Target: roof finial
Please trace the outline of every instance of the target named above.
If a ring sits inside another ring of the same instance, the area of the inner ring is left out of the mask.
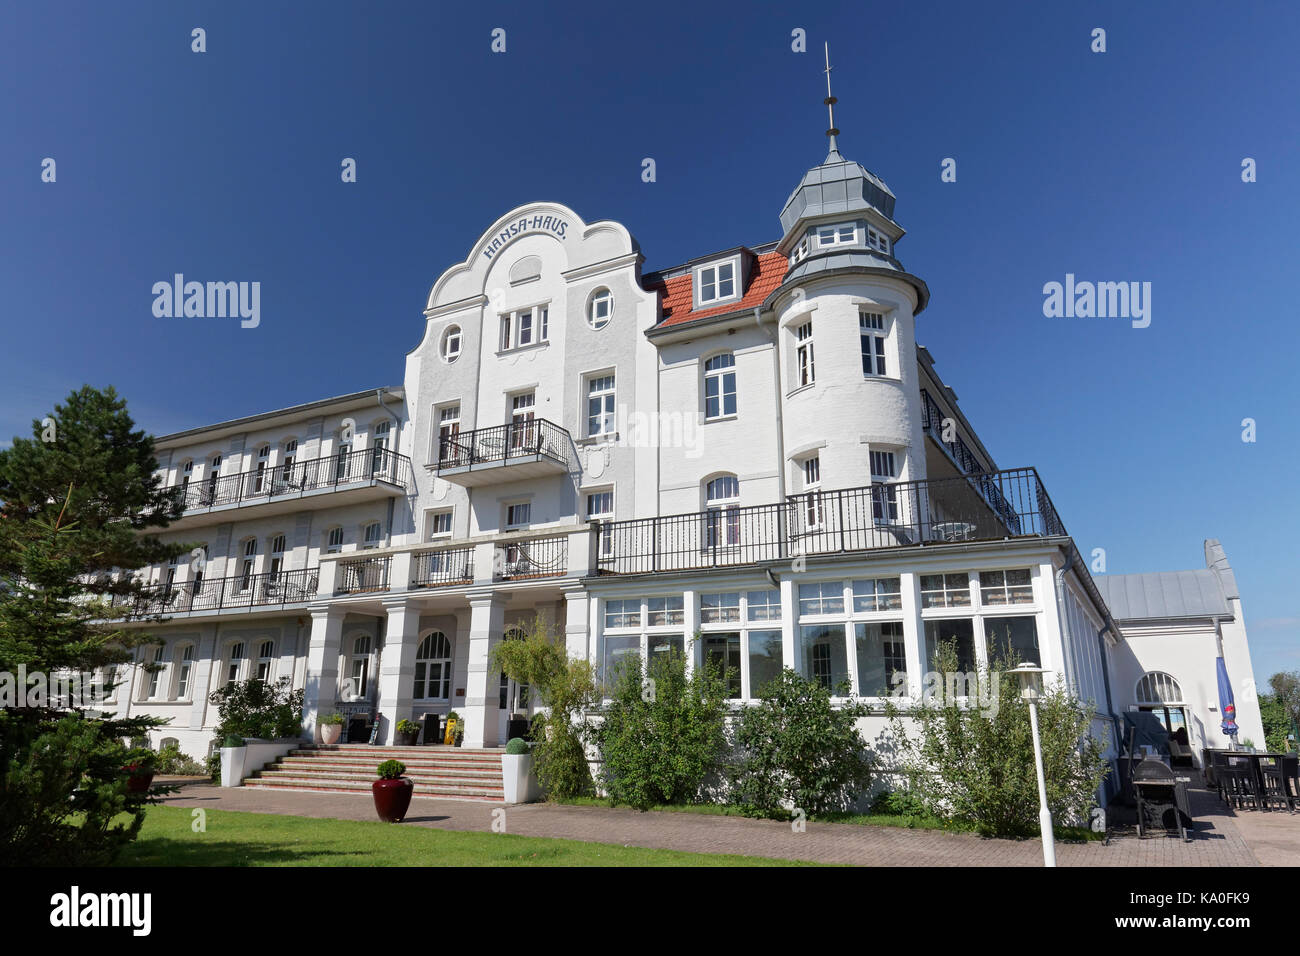
[[[837,100],[831,91],[831,75],[832,68],[829,62],[829,46],[827,41],[824,45],[826,67],[825,71],[827,83],[827,96],[824,102],[828,106],[829,127],[827,131],[830,149],[826,162],[837,161],[843,161],[838,151],[836,136],[840,131],[835,126],[833,114],[833,107]]]

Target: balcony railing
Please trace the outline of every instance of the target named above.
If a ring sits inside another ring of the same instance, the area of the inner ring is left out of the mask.
[[[474,548],[461,547],[416,552],[412,557],[412,573],[411,588],[429,588],[471,583],[474,578]]]
[[[934,437],[950,454],[960,470],[966,474],[982,473],[986,471],[975,454],[971,451],[960,436],[954,433],[951,442],[943,438],[943,423],[946,417],[938,404],[929,394],[927,390],[921,389],[922,409],[922,427]]]
[[[230,475],[209,477],[174,486],[173,493],[182,500],[185,510],[209,508],[296,495],[364,482],[379,481],[408,488],[410,469],[409,458],[385,448],[373,448],[354,451],[304,461],[265,467]]]
[[[340,560],[337,565],[335,595],[382,591],[387,591],[389,587],[389,574],[392,560],[391,556],[385,555],[344,560]]]
[[[499,576],[501,580],[516,580],[566,574],[568,563],[568,535],[534,538],[512,542],[503,546],[504,563]]]
[[[570,461],[571,437],[567,430],[545,419],[534,419],[458,433],[453,437],[439,439],[437,472],[471,468],[478,465],[501,465],[518,461],[546,459],[567,469]]]
[[[608,523],[599,526],[598,570],[608,574],[633,574],[747,565],[811,555],[863,551],[936,542],[970,541],[1065,534],[1064,528],[1034,468],[921,481],[886,483],[857,488],[796,495],[781,504],[716,509],[703,512]]]
[[[133,616],[167,615],[258,607],[277,607],[314,600],[318,594],[319,568],[309,568],[300,570],[243,574],[220,578],[206,578],[195,581],[147,586],[142,596],[113,597],[112,606],[131,606]]]

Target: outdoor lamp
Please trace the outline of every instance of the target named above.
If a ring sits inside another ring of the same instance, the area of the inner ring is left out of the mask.
[[[1007,672],[1015,675],[1021,690],[1021,695],[1029,704],[1031,726],[1040,809],[1039,815],[1045,867],[1056,867],[1051,814],[1047,804],[1045,777],[1037,716],[1037,703],[1042,693],[1044,670],[1035,663],[1025,663]]]

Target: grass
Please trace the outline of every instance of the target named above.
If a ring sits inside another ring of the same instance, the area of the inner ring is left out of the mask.
[[[808,866],[812,863],[735,855],[707,854],[495,833],[443,830],[406,824],[312,818],[218,810],[206,811],[206,832],[193,833],[191,809],[163,806],[150,806],[139,839],[123,852],[119,866],[698,866]]]
[[[834,813],[808,816],[809,822],[823,822],[924,830],[941,830],[951,832],[975,832],[974,824],[964,820],[948,819],[930,815],[870,813]],[[735,805],[712,804],[668,804],[651,806],[650,810],[658,812],[672,812],[741,817],[746,815]],[[1080,827],[1054,826],[1057,842],[1078,842],[1099,841],[1104,839],[1104,834],[1095,833]],[[619,806],[608,798],[590,797],[576,797],[551,801],[567,805],[612,808]]]

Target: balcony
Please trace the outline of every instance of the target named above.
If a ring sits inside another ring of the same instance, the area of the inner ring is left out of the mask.
[[[169,526],[171,530],[180,530],[233,520],[232,511],[239,511],[239,517],[261,517],[298,511],[303,508],[303,500],[322,495],[330,495],[329,506],[342,505],[389,497],[405,492],[409,488],[410,459],[386,448],[361,450],[229,475],[213,476],[174,487],[173,493],[183,502],[183,517]]]
[[[976,474],[986,472],[977,457],[969,448],[960,436],[954,433],[951,442],[943,439],[943,424],[945,417],[940,406],[929,394],[926,389],[921,389],[922,413],[922,428],[942,449],[961,474]]]
[[[440,441],[436,474],[447,481],[467,487],[567,474],[571,468],[572,439],[567,430],[545,419],[536,419],[463,432]]]
[[[599,529],[597,566],[600,574],[638,574],[743,566],[807,556],[837,554],[926,544],[1065,535],[1065,530],[1034,468],[911,482],[901,482],[793,496],[781,504],[743,507],[602,524]]]
[[[111,604],[116,607],[131,606],[131,618],[159,615],[174,616],[203,612],[271,610],[303,605],[315,599],[318,591],[319,568],[294,570],[205,579],[190,582],[154,585],[147,588],[141,597],[113,597]]]
[[[341,560],[337,563],[335,592],[336,596],[367,593],[384,592],[389,590],[389,581],[392,559],[391,555],[385,555]]]

